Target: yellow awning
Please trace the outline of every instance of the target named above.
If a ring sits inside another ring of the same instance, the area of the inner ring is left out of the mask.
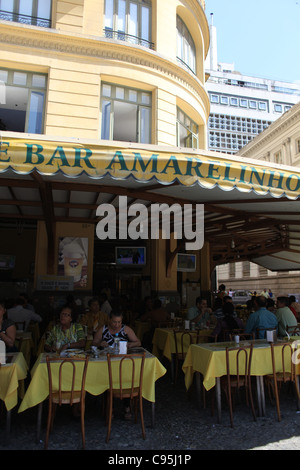
[[[285,195],[291,199],[297,199],[300,194],[300,171],[294,168],[246,159],[239,157],[239,161],[227,155],[201,151],[191,151],[183,152],[177,149],[171,151],[156,149],[152,146],[154,150],[147,150],[138,146],[104,145],[53,140],[38,140],[31,138],[10,138],[3,137],[0,141],[0,173],[11,169],[18,174],[26,175],[35,170],[45,176],[54,175],[60,172],[69,177],[78,177],[83,174],[87,174],[90,178],[97,179],[109,176],[115,179],[124,180],[131,176],[140,182],[148,182],[154,179],[163,184],[169,184],[177,181],[181,184],[187,186],[198,184],[204,188],[211,189],[217,186],[226,191],[236,188],[240,191],[247,193],[253,191],[257,194],[262,195],[269,194],[275,197]]]

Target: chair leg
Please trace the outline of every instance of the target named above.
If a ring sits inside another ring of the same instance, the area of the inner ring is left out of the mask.
[[[145,439],[145,428],[144,424],[143,409],[143,399],[141,395],[140,395],[139,399],[140,411],[140,415],[142,430],[142,434],[144,441]]]
[[[85,424],[84,420],[85,412],[85,403],[84,399],[81,403],[81,424],[82,442],[82,448],[85,449]]]
[[[48,419],[47,422],[46,434],[44,448],[45,450],[48,449],[48,443],[50,430],[51,426],[51,422],[53,422],[52,415],[52,403],[49,399]]]
[[[110,442],[109,441],[111,429],[112,415],[112,410],[113,400],[112,396],[109,396],[108,394],[108,427],[106,439],[106,443]]]

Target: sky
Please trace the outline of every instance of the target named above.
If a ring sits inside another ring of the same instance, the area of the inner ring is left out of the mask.
[[[218,62],[235,63],[235,70],[245,75],[277,80],[300,83],[300,0],[206,0],[205,10],[209,25],[211,21],[211,13],[213,13],[213,23],[217,30],[217,40]]]

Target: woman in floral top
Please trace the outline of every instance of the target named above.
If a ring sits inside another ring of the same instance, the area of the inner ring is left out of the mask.
[[[85,339],[85,335],[83,329],[81,325],[77,323],[72,323],[72,307],[66,306],[61,309],[60,315],[60,323],[54,326],[46,340],[44,348],[46,352],[51,352],[56,351],[56,343],[61,343],[60,352],[66,349],[71,348],[84,348],[86,340]]]

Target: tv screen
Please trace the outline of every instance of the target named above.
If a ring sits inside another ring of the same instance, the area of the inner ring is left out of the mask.
[[[144,266],[146,263],[146,247],[126,247],[116,247],[116,264],[124,266]]]
[[[0,270],[10,270],[14,269],[15,265],[15,256],[13,255],[0,255]]]
[[[178,253],[177,256],[177,271],[186,272],[192,272],[196,271],[196,255],[194,254],[184,254]]]

